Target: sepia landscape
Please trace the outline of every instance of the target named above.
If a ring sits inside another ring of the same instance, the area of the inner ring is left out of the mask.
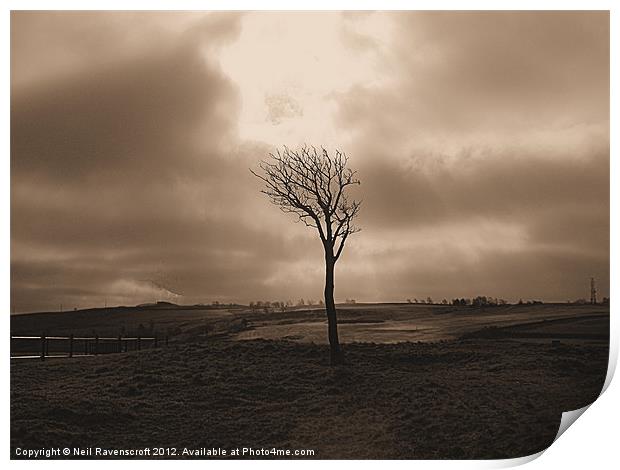
[[[51,12],[24,11],[11,14],[11,458],[132,459],[502,459],[532,455],[549,447],[558,433],[562,412],[582,408],[598,398],[607,374],[609,345],[609,14],[605,12]]]
[[[519,305],[484,307],[407,304],[338,305],[339,329],[346,353],[346,364],[331,369],[325,349],[327,328],[324,309],[296,307],[286,312],[272,309],[267,313],[243,307],[184,307],[162,304],[153,306],[14,316],[12,320],[13,335],[41,330],[60,336],[68,334],[114,336],[121,330],[130,335],[170,335],[168,347],[70,359],[14,360],[12,366],[12,447],[35,448],[54,446],[124,448],[129,435],[134,447],[175,447],[181,458],[182,449],[233,449],[240,446],[258,449],[313,449],[317,458],[445,459],[508,458],[529,455],[549,447],[557,433],[562,411],[581,408],[595,400],[602,388],[607,369],[609,330],[609,307],[601,305]],[[50,355],[67,355],[66,342],[51,345]]]

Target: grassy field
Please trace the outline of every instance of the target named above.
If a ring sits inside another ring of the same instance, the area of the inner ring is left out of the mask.
[[[78,335],[87,335],[116,336],[120,334],[132,336],[140,334],[144,336],[149,335],[167,336],[183,340],[197,340],[207,332],[213,334],[228,332],[235,329],[235,325],[241,321],[243,312],[248,310],[240,307],[226,308],[222,307],[178,306],[162,304],[155,306],[133,307],[117,307],[90,309],[71,312],[55,312],[12,315],[11,320],[11,334],[16,335],[67,335],[71,333]]]
[[[115,337],[120,334],[129,336],[148,335],[169,336],[172,341],[188,342],[204,340],[205,335],[234,335],[234,339],[284,339],[305,342],[326,343],[326,322],[324,309],[296,308],[285,312],[273,311],[266,313],[241,306],[229,307],[184,307],[165,305],[141,307],[116,307],[64,312],[12,315],[11,320],[11,335],[95,335]],[[557,304],[533,305],[516,305],[488,308],[416,304],[358,304],[338,306],[340,336],[343,342],[369,342],[390,343],[404,341],[435,341],[455,339],[487,327],[504,327],[559,319],[573,321],[598,318],[604,324],[596,328],[606,335],[605,322],[609,314],[609,306]]]
[[[589,338],[607,341],[609,307],[605,306],[555,304],[539,305],[511,305],[499,307],[479,308],[437,305],[387,304],[370,304],[366,305],[348,305],[339,307],[339,334],[343,342],[361,342],[394,343],[408,341],[434,342],[444,340],[453,340],[486,328],[505,328],[518,325],[526,326],[531,324],[538,328],[547,322],[563,322],[559,332],[571,327],[577,334],[577,338],[587,338],[584,322],[593,322],[593,328],[586,330],[594,335]],[[326,321],[321,310],[248,316],[248,327],[236,333],[235,339],[287,339],[303,342],[326,343]]]
[[[216,447],[230,450],[241,447],[315,450],[313,458],[511,458],[530,454],[548,447],[557,432],[562,411],[580,408],[595,400],[603,385],[607,367],[608,342],[586,336],[576,341],[582,324],[587,326],[586,334],[608,335],[608,321],[600,307],[581,307],[572,311],[550,306],[531,306],[526,321],[520,308],[502,311],[434,310],[430,307],[414,312],[420,325],[423,317],[448,319],[449,315],[462,315],[463,323],[474,322],[478,332],[492,325],[495,333],[458,339],[470,330],[456,321],[451,340],[392,344],[382,332],[375,343],[350,343],[345,346],[346,365],[329,368],[326,346],[301,339],[237,339],[240,334],[283,323],[295,324],[295,312],[272,314],[203,311],[200,315],[214,315],[210,320],[234,325],[244,318],[243,328],[204,337],[191,336],[192,319],[177,319],[186,313],[168,312],[170,324],[189,322],[168,348],[84,358],[41,361],[17,360],[11,364],[11,448],[90,447],[119,448],[174,447],[178,450]],[[416,307],[383,307],[357,306],[341,310],[342,325],[381,325],[386,321],[406,321]],[[320,321],[321,312],[297,312],[300,324]],[[534,342],[523,342],[520,329],[547,334]],[[572,341],[552,344],[553,336],[573,331]],[[26,314],[11,318],[22,329],[27,323]],[[58,317],[50,328],[60,328]]]

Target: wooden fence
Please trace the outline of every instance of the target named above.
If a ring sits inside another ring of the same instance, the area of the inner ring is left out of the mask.
[[[37,359],[44,360],[48,358],[67,358],[89,356],[96,356],[102,354],[119,353],[156,348],[162,345],[162,341],[157,336],[151,337],[124,337],[120,335],[116,337],[101,337],[97,335],[92,337],[76,336],[72,334],[68,336],[11,336],[11,359]],[[164,336],[163,345],[168,346],[168,337]]]

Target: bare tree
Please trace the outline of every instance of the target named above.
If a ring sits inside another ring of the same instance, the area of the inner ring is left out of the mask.
[[[298,150],[292,150],[286,147],[269,154],[269,159],[260,162],[260,173],[249,170],[266,184],[261,192],[267,195],[273,204],[277,205],[284,213],[291,213],[308,226],[317,229],[324,248],[326,273],[324,294],[326,311],[328,322],[328,335],[330,346],[330,361],[332,365],[341,363],[343,359],[338,337],[337,318],[334,297],[334,275],[335,265],[341,255],[348,237],[361,230],[353,224],[362,202],[349,199],[346,191],[349,186],[361,184],[356,176],[356,172],[347,167],[348,159],[344,153],[337,150],[331,155],[322,147],[319,151],[314,147],[305,146]]]

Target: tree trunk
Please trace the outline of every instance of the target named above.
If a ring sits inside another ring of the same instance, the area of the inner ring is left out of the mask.
[[[326,265],[326,277],[324,294],[325,298],[325,304],[328,321],[328,335],[330,346],[330,364],[333,365],[341,364],[343,361],[343,355],[340,346],[338,336],[337,317],[334,299],[334,275],[335,261],[333,255],[327,252],[325,257]]]

